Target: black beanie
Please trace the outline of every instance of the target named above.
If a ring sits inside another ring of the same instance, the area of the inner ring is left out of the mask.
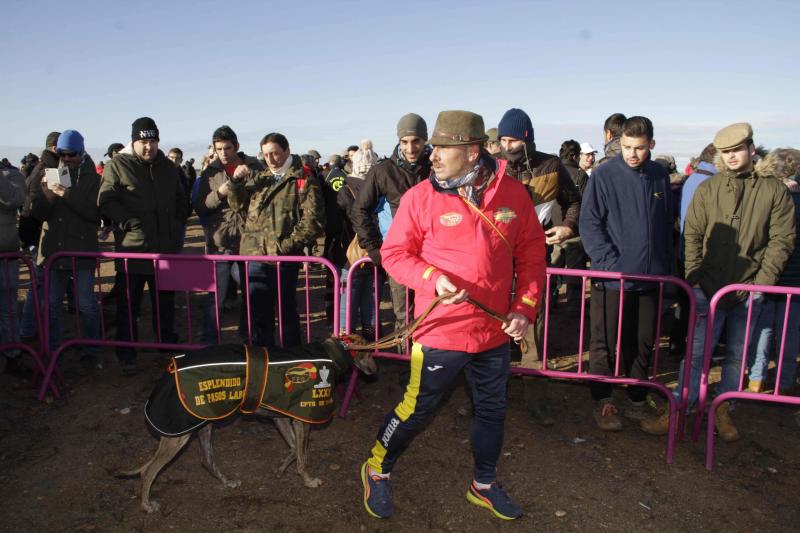
[[[155,140],[159,140],[159,131],[154,120],[148,117],[142,117],[135,120],[132,125],[132,141],[151,139]]]

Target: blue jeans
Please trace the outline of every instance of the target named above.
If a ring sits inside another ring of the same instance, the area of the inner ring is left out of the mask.
[[[240,287],[244,295],[244,288],[241,281],[240,271],[243,267],[243,263],[229,262],[216,262],[216,295],[221,329],[222,325],[223,306],[230,284],[231,277]],[[215,345],[218,341],[216,316],[214,305],[215,301],[214,294],[210,293],[204,309],[204,321],[202,337],[202,342]],[[242,338],[247,338],[246,309],[243,297],[240,307],[239,333]]]
[[[794,385],[797,366],[797,359],[800,348],[800,296],[793,296],[789,305],[789,316],[786,322],[787,325],[781,373],[779,379],[779,383],[782,393],[786,389]],[[777,347],[779,352],[783,334],[786,305],[786,300],[782,297],[776,302],[775,307],[776,326],[775,327]]]
[[[278,300],[278,282],[277,275],[278,269],[275,264],[250,262],[248,266],[248,288],[250,304],[250,318],[254,345],[272,347],[276,346],[275,337],[276,315],[275,311]],[[300,263],[280,263],[280,270],[281,277],[280,282],[281,300],[280,305],[283,333],[283,347],[291,347],[300,344],[300,324],[296,301],[297,283]]]
[[[749,348],[748,353],[749,381],[762,381],[766,379],[769,362],[772,350],[773,342],[775,311],[775,301],[769,298],[765,298],[753,334],[755,335]]]
[[[63,311],[63,302],[68,286],[72,283],[73,277],[77,288],[76,301],[80,319],[81,335],[76,338],[100,339],[99,309],[94,288],[95,273],[94,269],[60,270],[55,268],[50,270],[49,285],[49,300],[50,348],[53,352],[61,342],[62,337],[61,324],[61,315]],[[96,353],[99,348],[87,346],[82,349],[83,355],[90,355]]]
[[[726,354],[723,364],[721,382],[716,386],[715,394],[738,390],[742,362],[749,299],[728,309],[717,308],[712,335],[712,346],[716,346],[720,338],[723,327],[727,322]],[[688,401],[688,406],[694,405],[698,398],[703,362],[703,351],[709,305],[709,301],[701,289],[695,288],[697,318],[694,333]],[[763,295],[754,296],[749,339],[753,340],[756,327],[764,301]],[[683,383],[684,360],[680,363],[678,387],[672,392],[679,401]]]
[[[17,259],[0,260],[0,344],[15,342],[19,342],[19,319],[20,315],[17,303],[17,295],[19,279],[19,263]]]
[[[365,327],[375,326],[374,278],[373,269],[370,264],[354,272],[351,279],[352,285],[349,289],[350,298],[352,302],[351,311],[350,332],[353,333],[358,326]],[[342,332],[347,328],[345,322],[347,299],[345,293],[340,297],[340,328]],[[341,281],[346,281],[349,269],[344,266],[341,270]]]

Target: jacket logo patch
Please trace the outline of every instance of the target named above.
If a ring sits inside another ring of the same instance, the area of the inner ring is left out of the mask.
[[[446,213],[440,216],[439,219],[441,224],[448,227],[452,227],[457,225],[463,221],[463,217],[460,213],[449,212],[451,213]]]
[[[657,199],[663,199],[664,195],[665,194],[661,191],[658,191],[653,193],[653,197]]]
[[[317,380],[317,368],[311,363],[302,363],[298,365],[290,368],[284,373],[284,387],[289,393],[293,390],[295,385],[303,384],[311,380]]]
[[[494,216],[495,222],[505,223],[509,223],[518,216],[514,211],[509,208],[505,207],[501,207],[495,212]]]

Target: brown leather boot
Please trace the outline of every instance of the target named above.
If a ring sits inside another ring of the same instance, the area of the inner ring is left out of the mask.
[[[747,388],[747,391],[757,393],[761,393],[764,389],[764,382],[761,380],[749,380]]]
[[[593,416],[596,423],[599,428],[604,431],[621,431],[622,427],[621,421],[617,414],[617,409],[610,399],[606,399],[598,402],[593,412]]]
[[[720,437],[727,442],[733,442],[739,440],[739,434],[737,429],[733,423],[730,414],[730,402],[722,402],[718,407],[715,413],[715,426]]]
[[[640,422],[640,429],[647,434],[660,436],[661,435],[667,435],[669,428],[669,411],[667,408],[662,414],[656,417],[648,418],[645,419]]]

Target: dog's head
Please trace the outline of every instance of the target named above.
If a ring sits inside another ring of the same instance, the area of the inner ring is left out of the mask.
[[[377,373],[377,365],[374,359],[371,351],[363,350],[354,350],[349,347],[354,346],[365,346],[368,342],[364,338],[356,334],[350,334],[348,335],[342,335],[338,337],[332,337],[341,348],[344,353],[349,355],[353,363],[356,367],[367,375],[371,375]]]

